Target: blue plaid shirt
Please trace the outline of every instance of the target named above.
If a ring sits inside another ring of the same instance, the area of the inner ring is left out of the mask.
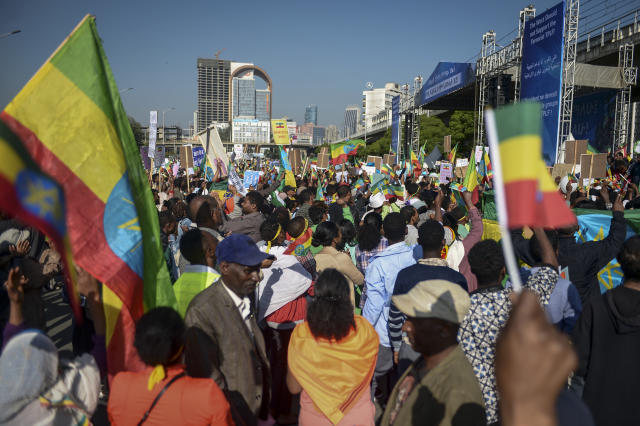
[[[371,259],[377,254],[385,250],[388,246],[388,241],[385,237],[381,237],[381,239],[377,247],[371,250],[366,251],[362,251],[358,245],[355,250],[356,266],[364,276],[366,270],[369,265]],[[363,286],[359,306],[363,310],[366,299],[366,286]]]

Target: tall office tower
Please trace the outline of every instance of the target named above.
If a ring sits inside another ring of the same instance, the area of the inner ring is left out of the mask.
[[[271,92],[266,89],[259,89],[255,91],[255,113],[256,119],[264,121],[270,120],[269,111],[270,100]]]
[[[325,141],[327,142],[331,142],[336,141],[339,139],[339,135],[340,133],[336,125],[330,125],[326,127],[325,137]]]
[[[360,108],[357,106],[350,106],[345,109],[344,128],[344,136],[349,137],[357,132],[360,115]]]
[[[196,129],[199,131],[206,129],[212,122],[227,122],[230,120],[229,113],[229,82],[231,61],[226,60],[197,58],[197,100],[198,108]]]
[[[232,97],[233,109],[233,118],[240,117],[255,118],[256,104],[256,99],[255,80],[252,78],[238,78],[234,77],[232,80],[232,89],[233,93]]]
[[[305,118],[304,122],[307,123],[311,123],[315,125],[313,126],[317,126],[317,105],[310,105],[305,108]]]
[[[313,129],[313,140],[312,138],[313,145],[320,145],[326,142],[325,138],[326,130],[324,127],[318,126],[314,126]]]

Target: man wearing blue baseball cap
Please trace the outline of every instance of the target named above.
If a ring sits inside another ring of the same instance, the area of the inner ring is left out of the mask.
[[[260,268],[269,266],[274,257],[259,250],[249,235],[233,234],[219,243],[216,249],[220,279],[195,297],[187,309],[185,321],[188,328],[185,349],[185,359],[189,375],[196,377],[211,377],[225,393],[232,407],[232,413],[237,424],[257,425],[260,420],[267,420],[269,416],[270,384],[270,374],[263,336],[254,316],[254,292],[261,278]]]

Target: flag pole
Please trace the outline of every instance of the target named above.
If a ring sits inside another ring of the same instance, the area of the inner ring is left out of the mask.
[[[494,113],[492,110],[485,110],[485,117],[487,138],[490,148],[490,154],[494,163],[493,170],[493,180],[496,199],[496,205],[498,216],[499,227],[502,239],[502,247],[506,265],[513,289],[516,293],[520,293],[522,289],[522,285],[520,277],[519,270],[515,256],[512,242],[508,228],[508,221],[506,199],[502,174],[500,154]]]

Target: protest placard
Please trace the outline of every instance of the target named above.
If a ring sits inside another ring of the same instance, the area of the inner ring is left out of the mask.
[[[565,147],[564,164],[575,164],[580,163],[582,154],[587,154],[588,146],[588,140],[567,140],[565,143]]]
[[[607,154],[582,154],[580,157],[581,178],[602,178],[606,177]]]
[[[561,177],[567,176],[569,173],[573,173],[574,164],[570,164],[556,163],[553,167],[551,173],[552,178]]]
[[[203,166],[203,161],[205,157],[205,152],[204,147],[200,146],[196,146],[192,148],[193,162],[194,167],[199,167]]]
[[[330,160],[330,156],[329,149],[328,147],[322,147],[318,156],[317,163],[317,167],[323,169],[324,169],[328,168]]]
[[[481,145],[475,147],[475,158],[476,164],[479,164],[481,162],[485,148],[488,152],[488,147],[485,147]]]
[[[157,111],[150,111],[150,123],[148,131],[149,141],[149,146],[148,155],[150,158],[154,158],[155,152],[156,143],[157,121]]]
[[[257,185],[259,178],[259,171],[245,170],[243,183],[244,187],[248,189],[252,186],[255,188]]]
[[[181,167],[185,168],[186,169],[193,168],[193,160],[192,145],[188,144],[189,145],[184,145],[180,147],[180,159]]]
[[[394,154],[384,154],[383,159],[383,163],[385,164],[392,165],[392,166],[396,164],[396,155]]]
[[[373,156],[369,155],[366,160],[367,164],[372,163],[375,165],[373,166],[375,170],[381,170],[382,162],[383,161],[382,157],[377,156]]]
[[[141,146],[140,149],[140,153],[143,164],[143,166],[145,170],[149,170],[150,166],[150,158],[148,154],[149,147],[147,146]]]
[[[452,177],[453,170],[452,169],[452,164],[444,162],[440,162],[440,182],[443,183],[447,183]]]
[[[456,167],[465,167],[469,165],[469,160],[466,158],[459,158],[457,159],[456,160]]]

